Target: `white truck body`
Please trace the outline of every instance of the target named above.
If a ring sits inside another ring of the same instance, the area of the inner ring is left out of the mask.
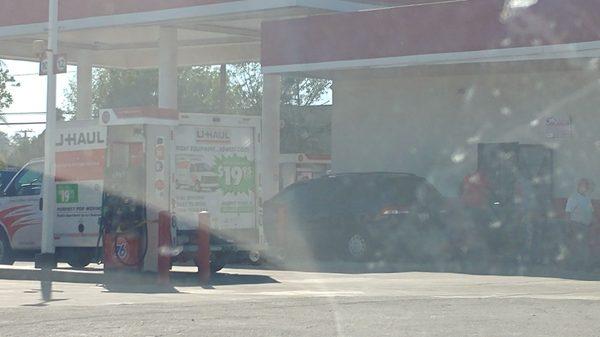
[[[97,121],[74,121],[59,124],[56,146],[56,203],[57,207],[55,215],[55,247],[96,247],[99,230],[99,221],[101,210],[106,147],[107,131],[106,127],[98,125]]]

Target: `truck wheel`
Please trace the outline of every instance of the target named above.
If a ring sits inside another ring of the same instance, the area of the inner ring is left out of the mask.
[[[91,262],[91,258],[86,254],[83,252],[79,252],[75,251],[68,257],[67,262],[73,269],[83,269],[88,266]]]
[[[10,243],[4,232],[0,230],[0,265],[11,265],[14,263],[14,259],[12,249],[10,245]]]
[[[215,274],[220,271],[224,268],[226,264],[222,262],[216,261],[218,262],[211,262],[210,267],[212,275],[213,274]]]
[[[225,261],[222,259],[218,259],[214,261],[210,261],[210,270],[212,274],[214,274],[222,270],[226,265],[226,261]],[[201,267],[200,266],[197,260],[194,257],[194,263],[197,267]]]
[[[255,266],[261,265],[263,259],[261,253],[258,251],[250,251],[248,255],[248,258],[251,264]]]

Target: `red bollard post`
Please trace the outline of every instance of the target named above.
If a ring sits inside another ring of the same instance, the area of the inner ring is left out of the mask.
[[[171,249],[172,241],[171,234],[172,216],[170,212],[164,211],[159,213],[158,246],[158,280],[159,284],[168,285],[170,282],[171,254]]]
[[[210,263],[210,214],[207,212],[200,212],[199,215],[198,242],[197,241],[198,246],[197,259],[198,270],[200,279],[201,282],[205,283],[209,281],[211,276]]]

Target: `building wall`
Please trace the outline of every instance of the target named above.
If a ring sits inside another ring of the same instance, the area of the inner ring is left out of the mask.
[[[478,142],[520,142],[526,144],[544,144],[555,149],[555,195],[564,197],[571,193],[578,177],[590,177],[600,185],[600,76],[596,60],[585,60],[574,65],[567,62],[547,64],[464,65],[442,66],[404,70],[382,70],[347,72],[338,76],[335,80],[332,146],[333,168],[334,172],[398,171],[415,173],[426,177],[448,196],[457,195],[460,183],[464,176],[476,170]],[[572,120],[571,127],[546,127],[546,121],[551,117],[564,121]]]

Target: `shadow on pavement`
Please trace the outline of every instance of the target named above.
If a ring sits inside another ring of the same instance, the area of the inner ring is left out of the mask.
[[[293,260],[279,263],[265,263],[259,266],[233,266],[232,268],[275,270],[345,274],[374,274],[419,272],[442,273],[450,273],[476,275],[517,276],[555,278],[589,281],[600,281],[600,272],[597,268],[585,271],[576,269],[570,269],[562,266],[544,265],[523,265],[507,262],[502,262],[486,265],[479,265],[475,263],[448,262],[444,263],[424,263],[420,264],[414,263],[376,262],[323,261],[317,260]]]
[[[213,274],[209,283],[203,283],[196,272],[172,271],[170,275],[170,282],[164,285],[158,284],[156,274],[130,273],[125,272],[105,275],[100,269],[84,270],[54,269],[51,274],[51,282],[72,283],[79,283],[103,285],[108,292],[136,293],[178,293],[177,287],[202,287],[206,289],[211,289],[216,286],[249,285],[280,283],[269,276],[259,274],[221,273]],[[25,268],[0,267],[0,279],[23,281],[41,281],[42,273],[39,269]]]
[[[220,272],[212,275],[211,279],[207,284],[203,284],[200,282],[196,273],[189,273],[176,271],[171,273],[171,283],[176,286],[201,286],[203,285],[207,287],[216,286],[248,285],[269,284],[279,283],[280,282],[269,276],[254,274],[237,274]]]

